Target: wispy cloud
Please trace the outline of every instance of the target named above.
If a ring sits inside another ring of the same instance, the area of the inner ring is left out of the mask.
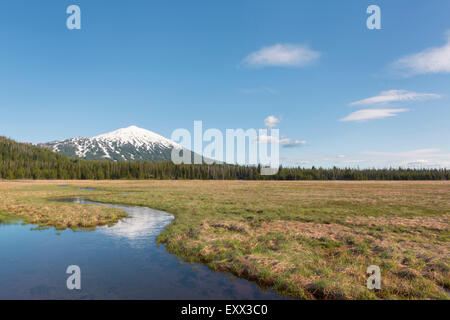
[[[264,47],[259,50],[248,55],[243,61],[244,65],[251,67],[265,67],[269,66],[288,67],[300,67],[308,65],[316,61],[320,57],[321,53],[310,49],[307,45],[287,44],[277,44],[272,46]]]
[[[404,90],[390,90],[388,91],[382,91],[379,95],[361,100],[353,102],[349,104],[350,106],[371,105],[383,105],[391,103],[400,102],[421,101],[441,98],[442,96],[432,93],[421,93]]]
[[[280,145],[285,148],[294,148],[303,146],[307,144],[307,141],[305,140],[292,140],[289,138],[285,137],[280,139]]]
[[[282,137],[278,138],[271,136],[264,135],[260,135],[257,139],[258,143],[269,143],[267,144],[273,143],[277,143],[283,147],[286,148],[294,148],[303,146],[307,144],[307,140],[292,140],[291,138],[287,137]]]
[[[450,30],[446,32],[446,44],[441,47],[434,47],[426,49],[418,53],[408,55],[399,59],[392,64],[391,67],[395,72],[398,72],[406,76],[409,76],[421,74],[444,73],[450,73]]]
[[[264,123],[267,127],[272,128],[276,127],[277,125],[280,121],[280,119],[272,115],[271,115],[266,118],[265,117]]]
[[[361,122],[374,119],[379,119],[396,116],[400,113],[409,111],[409,109],[400,109],[364,109],[356,111],[351,113],[347,116],[341,119],[342,122],[353,121]]]
[[[380,163],[384,163],[384,166],[403,167],[407,168],[410,167],[420,167],[437,168],[450,167],[450,154],[442,153],[439,148],[427,148],[423,149],[418,149],[406,151],[386,152],[381,152],[367,151],[361,152],[361,155],[368,157],[372,161]]]

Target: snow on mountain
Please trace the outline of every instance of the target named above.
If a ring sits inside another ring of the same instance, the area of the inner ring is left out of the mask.
[[[82,137],[46,143],[45,146],[56,152],[60,153],[73,158],[80,158],[88,160],[136,161],[167,161],[171,159],[171,153],[173,148],[182,149],[182,146],[166,138],[151,131],[133,126],[120,129],[114,131],[89,138]]]
[[[153,144],[157,144],[168,147],[181,147],[181,146],[170,140],[151,131],[134,126],[129,127],[120,129],[93,137],[91,139],[100,141],[105,142],[116,142],[122,145],[127,144],[131,144],[135,146],[148,146]]]

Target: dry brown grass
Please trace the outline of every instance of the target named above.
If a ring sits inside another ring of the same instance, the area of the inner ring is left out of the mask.
[[[64,229],[69,228],[74,230],[79,229],[90,229],[98,226],[112,224],[116,222],[121,218],[127,215],[121,211],[92,205],[79,205],[68,203],[52,201],[47,200],[86,194],[88,193],[81,190],[70,190],[73,192],[68,192],[62,188],[56,190],[54,181],[50,184],[40,181],[17,181],[12,182],[0,182],[0,211],[16,217],[25,222],[38,225],[40,228],[53,226],[59,229]],[[62,184],[66,182],[57,182]]]

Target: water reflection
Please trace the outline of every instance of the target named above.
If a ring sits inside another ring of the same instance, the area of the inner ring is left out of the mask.
[[[128,214],[129,218],[122,219],[112,227],[106,226],[98,228],[98,231],[104,234],[115,237],[128,239],[133,244],[138,246],[141,241],[148,241],[149,239],[156,238],[159,233],[171,222],[174,217],[166,212],[160,211],[145,207],[133,207],[117,205],[104,204],[88,201],[80,197],[73,199],[73,202],[80,204],[90,204],[101,205],[122,210]]]
[[[165,226],[173,219],[172,215],[147,208],[124,208],[116,205],[115,207],[123,210],[132,218],[124,219],[120,221],[112,227],[104,227],[99,229],[100,232],[113,236],[122,237],[130,239],[135,239],[151,237],[156,237]]]

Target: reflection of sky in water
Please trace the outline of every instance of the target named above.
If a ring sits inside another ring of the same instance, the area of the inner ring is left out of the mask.
[[[163,230],[165,226],[169,224],[173,218],[173,216],[165,212],[145,207],[132,207],[117,205],[101,204],[93,202],[87,201],[81,198],[75,198],[73,202],[80,204],[90,204],[103,205],[112,208],[116,208],[125,211],[129,216],[129,218],[122,219],[112,227],[106,226],[97,228],[98,231],[113,237],[124,238],[134,245],[139,246],[140,241],[148,241],[149,239],[156,238],[159,233]]]
[[[123,219],[113,226],[111,227],[100,227],[98,231],[112,236],[126,238],[130,240],[141,240],[143,239],[148,240],[149,237],[156,237],[162,230],[173,218],[173,216],[164,212],[159,211],[148,208],[135,208],[137,207],[126,208],[119,206],[113,206],[123,210],[131,217],[129,218]]]

